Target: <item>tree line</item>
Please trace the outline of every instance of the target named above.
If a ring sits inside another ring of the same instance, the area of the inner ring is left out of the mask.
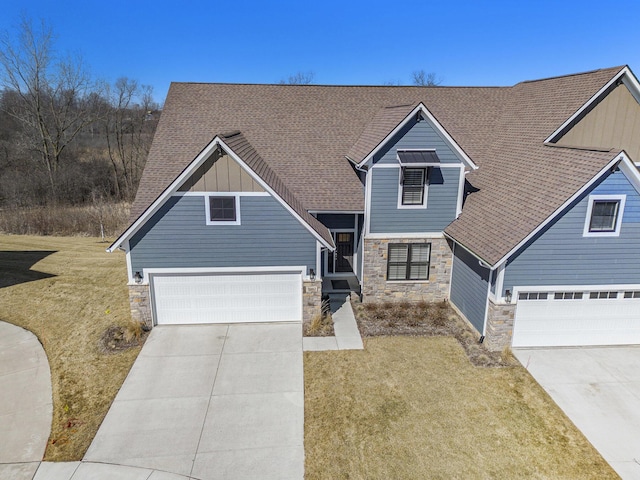
[[[45,22],[35,23],[28,19],[23,19],[16,31],[2,33],[0,37],[0,208],[51,205],[76,205],[108,201],[128,201],[133,200],[160,114],[160,106],[154,102],[151,87],[140,84],[137,80],[124,77],[110,83],[92,78],[80,57],[57,54],[53,29]]]

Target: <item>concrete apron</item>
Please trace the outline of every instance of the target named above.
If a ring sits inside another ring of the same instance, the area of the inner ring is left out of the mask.
[[[624,347],[590,347],[566,348],[514,349],[514,354],[518,359],[592,444],[623,479],[640,479],[640,401],[640,346]]]
[[[265,479],[303,479],[304,473],[303,423],[304,417],[302,346],[302,326],[298,323],[164,326],[154,328],[109,411],[83,461],[107,463],[152,469],[202,479],[260,478]]]

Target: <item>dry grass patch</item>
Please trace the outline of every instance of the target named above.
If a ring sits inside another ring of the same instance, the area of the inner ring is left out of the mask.
[[[457,340],[449,337],[367,337],[365,351],[306,352],[304,362],[305,394],[305,466],[307,479],[527,478],[588,479],[617,478],[616,474],[522,367],[488,369],[472,366]]]
[[[53,392],[53,418],[52,431],[44,460],[63,461],[80,460],[83,456],[140,350],[139,342],[135,339],[137,326],[131,324],[127,293],[125,260],[122,253],[107,254],[104,249],[109,245],[94,238],[69,237],[65,238],[17,236],[2,235],[0,239],[2,274],[0,281],[0,319],[25,328],[35,333],[44,347],[51,368]],[[110,354],[105,351],[101,338],[111,326],[131,331],[130,342],[133,346]]]

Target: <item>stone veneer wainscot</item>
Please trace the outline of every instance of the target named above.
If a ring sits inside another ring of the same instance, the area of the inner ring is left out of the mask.
[[[409,301],[414,302],[422,300],[429,301],[440,301],[448,298],[450,283],[452,263],[452,251],[446,239],[441,238],[396,238],[376,239],[364,238],[363,291],[363,301]],[[386,281],[388,247],[389,243],[424,243],[431,243],[431,253],[429,275],[428,281]]]
[[[152,319],[150,301],[150,292],[149,285],[143,284],[133,284],[129,286],[129,299],[131,315],[133,321],[141,322],[142,323],[149,328],[152,328]]]
[[[496,304],[489,299],[488,306],[488,311],[485,336],[485,343],[488,349],[494,351],[499,351],[511,345],[513,330],[515,310],[515,304]]]
[[[321,312],[322,292],[322,280],[303,281],[303,323],[305,326],[309,325],[314,317]]]

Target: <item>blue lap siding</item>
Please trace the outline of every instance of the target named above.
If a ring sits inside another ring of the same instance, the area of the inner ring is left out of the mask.
[[[130,241],[132,272],[141,271],[145,268],[233,267],[250,266],[304,266],[315,269],[316,253],[316,238],[272,196],[241,196],[240,201],[241,225],[206,225],[204,196],[173,196],[163,206]]]
[[[482,267],[479,263],[478,259],[472,255],[460,245],[456,244],[454,250],[451,285],[450,301],[460,310],[474,327],[481,333],[483,332],[484,321],[487,304],[488,284],[490,275],[489,269]]]
[[[400,186],[400,167],[397,168],[372,168],[372,187],[370,221],[370,232],[375,233],[435,232],[440,232],[456,218],[456,213],[459,183],[460,168],[433,168],[427,191],[427,208],[403,209],[398,207],[398,193]]]
[[[393,137],[374,157],[374,165],[370,174],[371,188],[370,233],[393,233],[440,232],[456,218],[461,168],[457,168],[462,162],[451,146],[428,120],[417,122],[413,120]],[[396,157],[398,149],[435,149],[441,163],[451,166],[431,169],[427,190],[427,208],[398,208],[398,194],[400,186],[400,168]]]
[[[640,196],[621,170],[608,175],[591,190],[580,197],[564,214],[542,233],[538,235],[528,243],[508,261],[505,271],[503,290],[520,286],[640,284]],[[626,194],[626,203],[622,221],[620,235],[616,237],[584,237],[583,233],[589,200],[591,194],[603,195],[610,194],[616,195]]]

